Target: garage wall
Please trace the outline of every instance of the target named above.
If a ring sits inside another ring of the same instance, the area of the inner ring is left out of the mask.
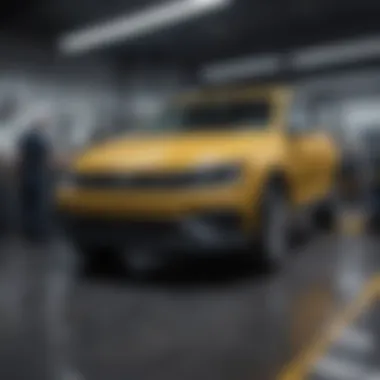
[[[169,98],[182,87],[183,83],[179,69],[172,67],[164,70],[146,67],[118,68],[110,62],[95,57],[65,60],[51,53],[20,40],[0,37],[0,48],[2,52],[0,59],[0,155],[12,155],[17,137],[34,114],[45,112],[51,115],[53,137],[62,151],[72,151],[99,137],[121,130],[150,122],[158,113]],[[12,110],[2,114],[2,108],[12,108]]]
[[[52,135],[59,140],[61,149],[68,149],[73,146],[83,144],[97,123],[103,122],[104,115],[112,115],[117,103],[112,66],[106,62],[81,59],[68,62],[64,62],[45,50],[34,47],[30,44],[16,40],[0,38],[0,48],[2,52],[0,59],[0,108],[7,109],[0,116],[0,154],[12,154],[16,138],[34,114],[41,112],[47,113],[51,116],[52,130]]]
[[[189,84],[186,74],[177,67],[157,68],[147,66],[143,67],[129,67],[119,71],[117,83],[118,103],[115,115],[116,122],[112,126],[108,126],[98,131],[100,139],[115,133],[120,134],[131,129],[136,130],[145,128],[155,120],[169,101],[179,92],[187,88]]]
[[[124,84],[126,96],[125,99],[125,111],[130,115],[131,119],[137,120],[141,123],[148,122],[155,118],[169,100],[180,91],[188,87],[189,83],[183,72],[179,68],[173,67],[165,69],[160,69],[144,68],[136,69],[133,76],[126,76]]]
[[[347,143],[354,144],[356,139],[360,134],[361,130],[379,124],[380,129],[380,70],[372,69],[374,70],[357,70],[343,74],[328,75],[314,80],[306,80],[298,84],[299,88],[308,93],[319,97],[323,99],[318,110],[321,121],[344,139],[347,139]]]

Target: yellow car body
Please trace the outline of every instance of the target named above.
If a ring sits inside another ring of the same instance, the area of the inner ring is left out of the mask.
[[[327,197],[334,188],[336,171],[339,159],[336,146],[322,128],[311,128],[297,133],[290,130],[289,115],[293,100],[293,93],[285,88],[264,88],[255,89],[205,90],[183,95],[171,104],[174,109],[181,108],[202,107],[207,110],[217,106],[221,111],[230,106],[238,109],[242,103],[246,110],[264,104],[267,110],[264,120],[250,122],[244,119],[226,125],[222,119],[210,126],[203,122],[199,127],[190,123],[186,128],[174,128],[156,132],[135,133],[107,141],[87,149],[76,157],[70,169],[69,178],[58,186],[57,202],[60,212],[76,220],[97,221],[127,222],[126,229],[130,223],[145,221],[156,223],[196,218],[203,215],[234,215],[235,227],[243,235],[249,236],[260,229],[260,201],[268,183],[275,176],[281,176],[285,184],[289,203],[293,209],[318,203]],[[148,229],[144,238],[150,240]]]

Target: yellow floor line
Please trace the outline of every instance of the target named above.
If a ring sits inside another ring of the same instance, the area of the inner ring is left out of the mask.
[[[343,216],[338,225],[338,228],[339,232],[350,235],[355,235],[359,234],[365,230],[365,225],[366,221],[364,216],[359,214],[351,214],[353,215],[349,215]]]
[[[306,377],[313,366],[317,361],[341,335],[344,329],[351,323],[378,298],[380,298],[380,275],[376,275],[364,286],[361,292],[355,300],[341,313],[337,317],[329,327],[326,333],[321,335],[321,336],[315,343],[308,347],[288,365],[284,369],[277,378],[277,380],[306,380]]]

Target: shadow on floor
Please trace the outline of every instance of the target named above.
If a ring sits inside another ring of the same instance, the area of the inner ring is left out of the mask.
[[[113,260],[108,260],[93,266],[85,272],[85,278],[90,281],[104,281],[122,285],[124,284],[133,285],[141,287],[166,287],[182,289],[200,287],[204,287],[227,286],[235,282],[239,282],[245,279],[255,277],[259,279],[264,275],[268,275],[268,269],[261,264],[253,265],[244,255],[231,253],[232,254],[213,257],[200,257],[184,258],[168,263],[163,267],[145,276],[127,272]]]
[[[137,276],[133,273],[126,273],[122,265],[118,262],[105,255],[101,261],[85,271],[84,276],[88,281],[104,282],[113,283],[117,285],[129,285],[149,287],[172,288],[180,290],[209,287],[220,287],[229,286],[234,283],[240,283],[248,279],[253,279],[259,281],[265,279],[274,274],[275,270],[269,268],[259,260],[252,260],[247,253],[235,251],[227,254],[219,254],[215,252],[211,255],[207,256],[195,253],[192,257],[178,255],[179,259],[166,264],[164,267],[147,276]],[[309,242],[312,235],[310,234],[299,234],[292,239],[292,252],[298,252],[305,245]],[[108,257],[108,260],[104,260],[104,257]]]

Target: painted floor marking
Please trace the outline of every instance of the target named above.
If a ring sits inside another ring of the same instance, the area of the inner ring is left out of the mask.
[[[366,373],[366,369],[352,363],[344,360],[331,357],[328,357],[321,359],[313,369],[315,373],[321,376],[336,380],[354,380],[365,379],[367,375]]]
[[[364,331],[351,327],[347,327],[344,333],[338,341],[337,343],[345,347],[349,347],[351,349],[359,351],[370,351],[374,346],[374,340],[372,335],[368,331]]]
[[[351,212],[353,213],[347,213],[343,215],[340,219],[338,227],[339,231],[345,233],[343,234],[352,235],[356,235],[360,233],[365,229],[366,219],[363,213],[355,212]]]
[[[304,350],[291,362],[286,366],[284,370],[277,378],[277,380],[306,380],[310,372],[322,361],[319,368],[330,368],[337,372],[340,367],[340,373],[345,373],[343,368],[348,369],[347,364],[342,363],[338,364],[334,363],[331,364],[331,360],[328,356],[324,358],[328,350],[333,344],[338,342],[343,339],[350,340],[350,338],[341,338],[349,331],[350,325],[380,297],[380,275],[376,275],[365,284],[360,293],[335,319],[324,333],[322,333],[318,339]],[[375,380],[370,376],[378,376],[378,374],[362,373],[362,376],[354,379],[363,380]],[[363,346],[370,343],[365,342],[366,338],[361,338]],[[354,333],[359,334],[351,332],[351,340]],[[328,358],[330,362],[325,362]],[[345,380],[351,380],[346,377]]]

